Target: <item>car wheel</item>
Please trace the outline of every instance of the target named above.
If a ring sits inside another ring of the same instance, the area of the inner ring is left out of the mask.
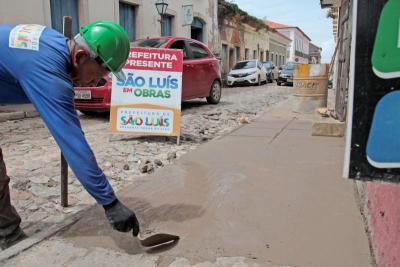
[[[279,86],[281,86],[281,82],[278,81],[277,84]]]
[[[211,87],[210,94],[206,99],[209,104],[218,104],[220,101],[222,93],[221,86],[220,82],[216,80],[217,81],[214,81]]]

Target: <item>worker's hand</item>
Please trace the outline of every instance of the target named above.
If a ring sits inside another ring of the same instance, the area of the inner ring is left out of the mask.
[[[139,223],[134,212],[129,209],[125,206],[117,199],[112,203],[108,205],[102,206],[104,207],[106,216],[109,222],[115,230],[122,232],[128,232],[132,230],[134,236],[137,236],[139,232]]]

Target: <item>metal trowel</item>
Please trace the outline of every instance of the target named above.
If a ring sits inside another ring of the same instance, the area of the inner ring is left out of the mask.
[[[153,247],[165,245],[176,242],[180,239],[180,237],[176,235],[174,235],[163,233],[154,234],[149,236],[145,238],[139,233],[137,237],[140,243],[143,247]]]

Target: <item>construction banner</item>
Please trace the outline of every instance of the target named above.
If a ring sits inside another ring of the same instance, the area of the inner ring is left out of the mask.
[[[126,80],[122,81],[113,76],[110,119],[110,124],[112,132],[129,133],[139,135],[180,136],[180,130],[181,105],[182,87],[183,55],[182,50],[144,48],[131,48],[127,62],[123,70],[126,76]]]
[[[349,102],[348,109],[349,113],[347,135],[345,165],[344,173],[346,177],[364,180],[371,180],[400,181],[400,11],[400,0],[377,0],[373,1],[363,0],[357,0],[355,6],[353,35],[352,60],[352,66],[350,76]]]

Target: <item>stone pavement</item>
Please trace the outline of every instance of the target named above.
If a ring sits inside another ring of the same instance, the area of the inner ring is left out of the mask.
[[[124,202],[136,212],[144,230],[152,232],[164,231],[181,235],[180,242],[168,248],[147,251],[140,247],[137,241],[128,234],[118,233],[110,229],[101,207],[93,207],[75,224],[65,231],[6,262],[3,266],[85,266],[89,264],[99,266],[237,266],[372,266],[368,240],[357,204],[353,182],[341,178],[344,143],[342,138],[311,137],[311,121],[309,117],[291,113],[291,101],[285,101],[244,126],[217,140],[212,141],[185,155],[174,165],[170,165],[153,174],[134,181],[132,185],[125,187],[119,194]]]

